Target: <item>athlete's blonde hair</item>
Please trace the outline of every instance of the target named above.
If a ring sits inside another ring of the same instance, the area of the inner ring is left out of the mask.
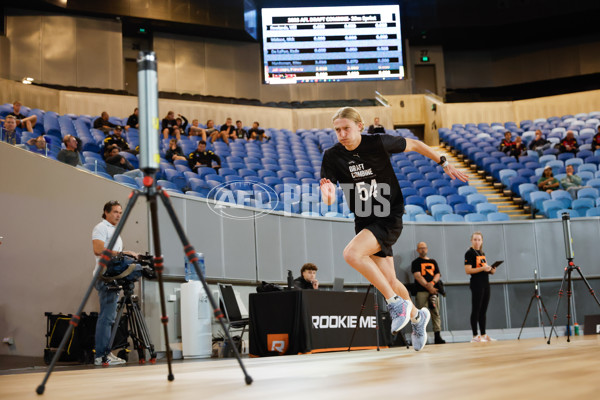
[[[362,124],[364,125],[362,118],[358,111],[354,108],[350,107],[344,107],[342,108],[341,108],[336,112],[332,118],[332,122],[338,119],[348,119],[353,121],[357,124]]]

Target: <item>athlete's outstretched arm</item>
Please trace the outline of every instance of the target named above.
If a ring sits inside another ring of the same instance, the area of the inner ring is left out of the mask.
[[[406,147],[405,152],[414,151],[423,155],[431,159],[437,163],[441,162],[440,161],[440,155],[436,153],[433,149],[424,143],[420,141],[412,139],[406,139]],[[458,179],[464,182],[468,181],[468,177],[462,172],[458,170],[452,165],[450,163],[443,169],[452,179]]]

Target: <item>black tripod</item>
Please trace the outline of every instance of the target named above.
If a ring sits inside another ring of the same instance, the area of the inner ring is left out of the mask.
[[[546,338],[545,331],[545,326],[542,311],[543,310],[548,319],[548,321],[552,323],[552,321],[543,302],[539,289],[537,277],[537,270],[534,270],[534,292],[530,300],[522,325],[517,339],[519,340],[526,322],[532,304],[535,299],[537,301],[538,313],[543,330],[544,338]],[[556,336],[558,336],[555,331]]]
[[[83,309],[101,272],[107,268],[111,260],[112,251],[139,196],[143,193],[150,207],[151,224],[154,250],[154,267],[158,279],[161,310],[161,320],[164,332],[169,382],[174,380],[171,363],[172,357],[169,341],[163,278],[164,262],[161,249],[157,205],[157,198],[160,198],[183,245],[184,251],[188,259],[193,265],[207,295],[216,319],[220,324],[244,374],[246,384],[252,384],[252,379],[246,371],[239,354],[225,325],[223,312],[219,308],[213,297],[200,268],[195,248],[191,246],[177,217],[167,194],[161,188],[156,186],[155,175],[159,168],[158,137],[156,129],[158,125],[158,116],[157,62],[153,52],[140,52],[137,62],[138,68],[139,115],[140,127],[140,168],[144,173],[143,183],[144,187],[143,191],[134,190],[117,226],[99,261],[100,268],[96,268],[93,278],[76,313],[72,318],[69,326],[50,364],[41,384],[37,387],[36,391],[39,395],[44,393],[46,383],[71,334],[74,327],[78,325]]]
[[[557,317],[557,313],[560,302],[564,292],[565,283],[566,281],[567,299],[567,326],[571,327],[572,287],[572,280],[571,276],[574,269],[577,271],[585,284],[591,295],[600,307],[600,303],[589,283],[582,273],[579,266],[575,266],[573,259],[574,259],[574,254],[572,246],[572,239],[570,227],[570,216],[567,212],[562,214],[563,226],[563,231],[565,243],[565,249],[567,256],[567,263],[559,291],[559,297],[554,314],[550,335],[546,344],[550,344],[552,333],[555,329],[555,324]],[[570,342],[571,333],[569,328],[567,331],[567,342]]]
[[[146,349],[150,355],[149,362],[153,365],[156,361],[156,354],[154,346],[151,341],[148,329],[145,321],[138,304],[137,296],[133,295],[134,282],[127,282],[122,285],[123,291],[123,295],[118,301],[116,321],[113,327],[109,343],[109,348],[113,348],[114,342],[123,312],[126,311],[127,319],[127,335],[132,338],[133,346],[137,351],[140,364],[145,364],[146,360],[145,353]]]

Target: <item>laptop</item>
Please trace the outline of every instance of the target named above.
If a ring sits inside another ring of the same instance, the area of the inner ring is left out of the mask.
[[[333,291],[343,291],[344,282],[344,278],[334,278]]]

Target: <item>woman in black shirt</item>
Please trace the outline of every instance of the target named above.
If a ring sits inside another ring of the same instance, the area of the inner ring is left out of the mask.
[[[465,271],[470,277],[470,287],[472,294],[472,309],[470,319],[473,335],[471,342],[481,342],[494,341],[486,333],[486,314],[490,296],[489,274],[495,274],[495,268],[490,267],[487,263],[485,255],[482,249],[483,237],[481,232],[477,231],[471,235],[471,246],[465,254]],[[481,335],[477,334],[477,324],[479,324]]]

